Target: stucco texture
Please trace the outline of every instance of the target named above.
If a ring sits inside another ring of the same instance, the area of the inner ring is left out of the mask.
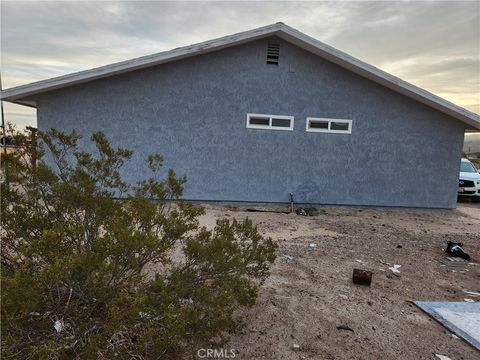
[[[114,145],[134,149],[134,157],[124,170],[125,179],[134,182],[148,175],[144,160],[149,153],[161,153],[165,158],[165,167],[187,176],[184,198],[194,200],[261,202],[288,202],[290,192],[299,203],[446,208],[455,208],[458,183],[458,175],[465,125],[457,120],[368,80],[280,39],[267,38],[211,53],[45,93],[38,97],[38,125],[41,130],[53,128],[64,130],[76,129],[86,137],[95,131],[103,131]],[[290,115],[295,117],[293,131],[246,129],[246,113]],[[351,134],[310,133],[305,131],[307,117],[353,119]],[[266,47],[269,42],[280,43],[280,65],[266,65]]]

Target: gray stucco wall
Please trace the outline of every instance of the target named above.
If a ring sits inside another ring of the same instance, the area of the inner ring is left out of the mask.
[[[296,201],[306,203],[452,208],[456,206],[459,164],[465,126],[459,121],[341,68],[280,39],[264,39],[224,50],[47,93],[38,98],[38,125],[43,131],[52,127],[65,130],[77,129],[86,136],[97,130],[105,132],[115,145],[131,148],[135,151],[134,159],[125,168],[125,178],[132,182],[146,176],[144,160],[149,153],[158,152],[165,156],[166,168],[173,167],[178,174],[188,176],[184,198],[199,200],[264,202],[289,202],[289,193],[294,193]],[[295,116],[294,131],[246,129],[246,113],[257,113]],[[344,118],[353,120],[352,135],[305,132],[306,117]],[[265,64],[266,44],[273,41],[281,44],[279,67]]]

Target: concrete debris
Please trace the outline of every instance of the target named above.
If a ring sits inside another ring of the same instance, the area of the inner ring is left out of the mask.
[[[353,283],[361,285],[365,285],[370,286],[372,279],[372,272],[370,271],[359,269],[353,269],[353,277],[352,279]]]
[[[300,345],[298,344],[293,344],[292,349],[296,351],[300,350]]]
[[[475,301],[475,300],[468,298],[464,298],[464,301],[467,302],[474,303]]]

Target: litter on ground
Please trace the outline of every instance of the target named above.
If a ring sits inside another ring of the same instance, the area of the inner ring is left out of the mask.
[[[390,270],[394,273],[400,273],[399,267],[400,269],[401,265],[394,264],[393,267],[389,267]]]
[[[447,243],[447,247],[446,252],[451,255],[451,256],[465,259],[466,261],[470,261],[470,255],[464,252],[462,248],[463,247],[463,243],[456,243],[448,241]]]
[[[62,332],[65,328],[64,322],[61,320],[56,320],[54,324],[54,327],[57,332],[58,333]]]
[[[435,354],[435,356],[441,360],[452,360],[452,359],[446,356],[438,354]]]
[[[456,257],[447,257],[442,259],[441,260],[441,264],[444,265],[451,267],[460,266],[466,266],[470,263],[469,262],[462,258]]]
[[[344,330],[354,332],[354,330],[350,327],[346,325],[340,325],[336,327],[338,331],[339,330]]]
[[[320,212],[320,210],[315,208],[297,208],[296,210],[296,214],[302,216],[315,216],[319,214]]]

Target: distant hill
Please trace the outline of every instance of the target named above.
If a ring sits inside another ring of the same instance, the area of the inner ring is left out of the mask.
[[[463,149],[464,153],[468,154],[471,153],[475,153],[480,152],[480,133],[476,133],[476,134],[465,135],[465,137]]]

